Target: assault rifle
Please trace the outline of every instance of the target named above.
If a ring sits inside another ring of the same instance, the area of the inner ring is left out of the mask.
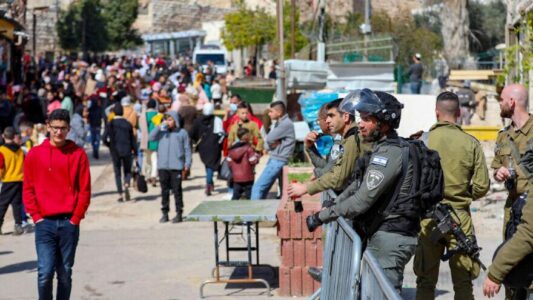
[[[431,213],[431,218],[436,222],[437,226],[436,230],[431,233],[431,241],[437,242],[445,235],[451,233],[455,238],[457,242],[457,246],[451,249],[447,249],[446,253],[441,258],[442,261],[447,261],[454,255],[457,253],[462,253],[467,255],[480,264],[482,269],[486,271],[486,266],[480,261],[479,256],[482,249],[477,244],[475,236],[471,239],[467,236],[452,216],[452,213],[456,215],[455,210],[448,204],[438,203]]]

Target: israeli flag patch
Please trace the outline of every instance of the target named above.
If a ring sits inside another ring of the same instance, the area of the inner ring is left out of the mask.
[[[385,167],[387,165],[388,159],[388,158],[381,156],[374,156],[372,159],[371,163],[374,164],[379,165]]]

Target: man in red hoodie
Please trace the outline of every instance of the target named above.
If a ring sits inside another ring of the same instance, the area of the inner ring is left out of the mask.
[[[32,217],[35,224],[35,239],[38,262],[38,287],[39,299],[53,299],[52,293],[54,273],[57,273],[58,286],[57,291],[57,299],[69,299],[71,290],[71,277],[75,254],[79,236],[79,223],[84,217],[90,202],[91,186],[89,162],[84,150],[71,141],[66,139],[69,129],[70,119],[68,110],[58,109],[51,113],[47,126],[50,137],[44,141],[41,145],[33,147],[27,155],[24,166],[23,201],[27,211]]]

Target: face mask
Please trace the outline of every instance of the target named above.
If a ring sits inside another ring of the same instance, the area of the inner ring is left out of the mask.
[[[230,110],[231,112],[235,112],[237,109],[237,104],[231,103],[230,106]]]

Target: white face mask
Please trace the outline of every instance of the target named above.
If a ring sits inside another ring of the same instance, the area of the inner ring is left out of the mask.
[[[237,111],[237,104],[231,103],[230,106],[230,111],[233,112]]]

